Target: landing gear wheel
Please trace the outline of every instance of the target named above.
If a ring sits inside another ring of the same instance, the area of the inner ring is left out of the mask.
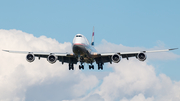
[[[94,65],[92,65],[92,69],[94,69]]]
[[[89,69],[91,69],[91,65],[89,65]]]
[[[98,70],[101,70],[99,69],[103,70],[103,64],[102,63],[98,63]]]
[[[72,70],[70,69],[74,70],[74,67],[69,67],[69,70]]]
[[[94,65],[89,65],[89,69],[94,69]]]
[[[74,68],[73,63],[69,63],[69,70],[72,70],[70,69],[74,70]]]
[[[101,70],[103,70],[103,66],[102,65]]]
[[[98,70],[103,70],[103,67],[98,67]]]
[[[84,65],[79,65],[79,70],[83,69],[84,71]]]

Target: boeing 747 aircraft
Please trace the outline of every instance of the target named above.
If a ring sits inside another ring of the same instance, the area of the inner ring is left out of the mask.
[[[69,70],[74,70],[74,64],[76,64],[79,62],[80,62],[79,69],[84,69],[84,65],[82,64],[86,63],[89,64],[89,69],[94,69],[94,65],[93,64],[95,61],[98,66],[98,70],[103,70],[103,64],[108,62],[110,63],[115,62],[113,63],[118,63],[123,58],[129,59],[129,57],[135,57],[139,60],[141,61],[145,61],[147,57],[146,54],[146,53],[153,52],[161,52],[173,50],[177,49],[177,48],[161,50],[146,51],[128,52],[120,52],[102,53],[98,53],[94,48],[94,29],[93,27],[92,40],[90,44],[84,35],[80,34],[75,35],[74,39],[73,40],[72,47],[73,53],[70,54],[66,53],[53,53],[47,52],[49,53],[39,52],[32,52],[18,51],[2,50],[4,51],[12,53],[18,53],[27,54],[26,59],[29,62],[33,62],[35,59],[35,57],[42,58],[47,58],[47,61],[52,64],[56,62],[58,60],[63,63],[68,63],[69,65]]]

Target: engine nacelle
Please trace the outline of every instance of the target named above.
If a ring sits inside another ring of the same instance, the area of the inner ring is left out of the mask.
[[[57,56],[52,54],[47,57],[47,61],[52,64],[56,62],[57,60]]]
[[[145,61],[147,57],[145,53],[139,53],[137,56],[138,60],[141,61]]]
[[[115,54],[111,56],[111,58],[114,63],[118,63],[121,59],[121,56],[119,54]]]
[[[26,60],[29,62],[33,62],[35,59],[35,57],[33,53],[29,53],[26,57]]]

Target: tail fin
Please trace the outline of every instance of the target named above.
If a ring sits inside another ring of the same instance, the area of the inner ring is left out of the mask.
[[[94,46],[94,25],[93,27],[93,31],[92,36],[91,45]]]

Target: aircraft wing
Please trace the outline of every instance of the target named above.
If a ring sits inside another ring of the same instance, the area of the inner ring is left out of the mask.
[[[77,64],[78,61],[77,60],[74,55],[75,54],[64,53],[60,53],[54,52],[56,53],[51,52],[53,53],[49,52],[35,52],[21,51],[15,51],[7,50],[3,50],[3,51],[11,53],[27,54],[33,54],[34,56],[40,58],[38,59],[43,58],[48,58],[49,55],[53,55],[57,56],[57,60],[58,60],[63,63],[65,62],[66,63],[72,63]]]
[[[111,64],[112,60],[112,56],[116,54],[117,55],[122,56],[120,57],[129,59],[129,57],[134,57],[138,58],[138,54],[143,53],[143,54],[147,53],[160,52],[164,52],[174,50],[179,48],[172,48],[172,49],[158,50],[144,51],[129,52],[115,52],[103,53],[105,52],[101,53],[92,53],[92,55],[96,61],[96,63],[103,63],[110,62]],[[144,61],[143,59],[142,61]]]

